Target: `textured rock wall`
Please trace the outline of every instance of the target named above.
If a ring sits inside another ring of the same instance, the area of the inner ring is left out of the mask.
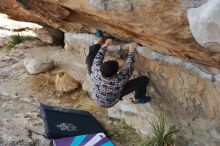
[[[155,55],[151,53],[145,53],[151,55],[145,55],[142,59],[140,56],[138,61],[141,66],[138,70],[143,74],[147,72],[152,82],[153,87],[159,96],[152,105],[159,106],[161,110],[165,112],[166,116],[170,118],[173,123],[181,123],[183,130],[187,133],[183,134],[188,139],[193,139],[193,143],[187,143],[181,145],[192,145],[196,141],[201,145],[219,145],[219,116],[220,116],[218,112],[220,109],[218,105],[220,101],[219,98],[220,92],[220,88],[219,72],[220,70],[214,71],[208,68],[195,63],[187,62],[178,58],[173,57],[159,54]],[[143,66],[143,61],[145,63]],[[158,57],[151,57],[156,56]]]
[[[188,13],[189,22],[190,26],[190,29],[193,35],[200,45],[201,44],[202,46],[206,46],[207,49],[212,49],[212,51],[219,52],[220,52],[220,7],[220,1],[218,0],[211,0],[209,1],[203,5],[197,8],[192,8],[187,11]]]
[[[220,113],[219,115],[220,107],[220,69],[219,32],[219,17],[218,13],[220,8],[218,0],[147,0],[82,0],[78,1],[64,0],[61,1],[57,0],[0,0],[0,12],[7,13],[12,19],[34,22],[43,25],[47,25],[66,32],[65,37],[65,48],[72,51],[77,56],[74,61],[81,69],[81,76],[83,76],[83,88],[89,90],[91,87],[91,83],[86,76],[85,60],[85,56],[88,51],[88,45],[92,44],[95,40],[94,35],[87,33],[94,33],[96,28],[100,28],[115,38],[124,42],[135,41],[142,45],[138,49],[136,68],[136,75],[141,74],[149,75],[151,81],[148,93],[154,97],[152,102],[143,106],[137,105],[131,105],[124,101],[119,103],[113,108],[109,109],[109,115],[113,117],[123,118],[142,133],[147,134],[149,131],[148,120],[156,116],[156,113],[163,112],[170,124],[180,124],[183,128],[182,136],[180,145],[189,146],[199,145],[200,146],[216,146],[220,145]],[[84,34],[69,33],[67,32],[88,32]],[[120,44],[113,47],[120,47]]]
[[[64,37],[64,33],[62,31],[48,27],[43,27],[45,28],[37,29],[35,30],[35,34],[36,33],[38,38],[42,40],[44,42],[46,42],[53,45],[58,45],[63,44]]]
[[[200,6],[208,1],[209,0],[182,0],[183,5],[187,8],[195,8]]]
[[[66,32],[74,31],[81,32],[94,32],[97,27],[102,29],[107,32],[116,37],[128,41],[132,40],[142,44],[143,45],[148,46],[152,49],[165,54],[179,57],[185,59],[189,59],[199,63],[206,64],[211,66],[220,67],[219,52],[213,51],[212,49],[208,50],[197,44],[191,34],[188,23],[186,7],[197,7],[206,2],[205,0],[196,0],[198,1],[186,0],[182,1],[178,0],[167,0],[163,1],[159,0],[137,0],[133,1],[127,0],[81,0],[80,1],[64,0],[60,1],[56,0],[37,0],[39,1],[31,0],[2,0],[0,3],[0,12],[7,13],[12,19],[35,22],[44,25],[48,25]]]
[[[129,97],[125,97],[124,100],[108,110],[109,116],[116,118],[123,118],[129,124],[130,124],[142,134],[147,134],[150,132],[149,121],[157,116],[160,112],[164,113],[168,121],[168,125],[176,124],[182,126],[182,137],[180,137],[179,144],[184,146],[193,145],[216,146],[220,144],[220,133],[219,129],[220,113],[219,115],[220,106],[219,108],[220,101],[219,97],[220,93],[220,70],[216,68],[212,68],[188,61],[172,56],[166,55],[153,51],[150,48],[138,46],[138,53],[136,58],[135,71],[134,77],[140,75],[144,74],[150,77],[150,85],[148,88],[148,94],[152,96],[153,98],[152,102],[144,105],[133,105],[128,102]],[[77,56],[82,58],[74,61],[85,66],[85,56],[88,52],[88,45],[92,45],[95,40],[95,36],[90,34],[85,34],[65,33],[65,48],[73,52]],[[88,78],[85,77],[83,81],[83,86],[85,90],[89,90],[91,93],[91,83]],[[113,47],[119,47],[123,48],[127,44],[119,43]],[[116,57],[109,52],[107,59],[111,56]],[[82,72],[85,76],[86,66]]]

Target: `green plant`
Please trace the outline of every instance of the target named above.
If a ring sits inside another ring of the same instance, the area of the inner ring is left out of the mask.
[[[111,128],[113,128],[115,133],[112,137],[111,135],[111,139],[115,141],[119,142],[118,145],[129,146],[139,146],[142,140],[143,140],[142,138],[132,126],[127,124],[124,120],[120,120],[119,122],[118,119],[116,123],[116,121],[111,124]]]
[[[29,36],[23,36],[19,35],[19,33],[16,35],[14,35],[10,36],[10,38],[8,42],[2,47],[2,50],[5,52],[9,52],[12,48],[18,44],[19,44],[27,40],[30,40],[32,38]]]
[[[161,114],[158,119],[159,120],[154,120],[150,122],[150,124],[152,128],[152,132],[148,137],[146,141],[140,146],[174,146],[175,144],[174,137],[178,132],[179,134],[180,129],[175,126],[172,126],[168,129],[166,129],[165,124],[165,120],[162,114]]]

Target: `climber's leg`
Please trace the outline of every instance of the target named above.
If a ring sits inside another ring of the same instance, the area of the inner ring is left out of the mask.
[[[130,93],[135,92],[134,96],[137,101],[141,98],[147,97],[146,96],[146,88],[149,82],[149,78],[145,76],[141,76],[139,77],[138,77],[129,81],[125,84],[121,94],[121,100],[122,98],[122,97]]]
[[[96,44],[95,44],[89,47],[89,53],[86,58],[87,69],[90,76],[91,72],[91,68],[95,57],[99,50],[100,50],[101,46],[102,45]]]

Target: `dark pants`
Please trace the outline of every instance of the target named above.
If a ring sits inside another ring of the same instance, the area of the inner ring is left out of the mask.
[[[138,77],[128,81],[124,86],[122,91],[121,94],[120,100],[122,100],[122,97],[133,92],[135,92],[134,97],[137,99],[141,98],[146,96],[146,88],[148,84],[149,80],[149,78],[145,76],[142,76]],[[102,45],[96,44],[89,47],[89,53],[86,58],[86,62],[89,75],[91,74],[91,68],[95,57]]]
[[[90,76],[91,72],[91,68],[95,57],[99,50],[100,50],[101,46],[102,45],[96,44],[89,47],[89,53],[86,58],[87,69]]]
[[[135,92],[134,96],[136,100],[137,99],[147,96],[146,95],[146,88],[149,81],[149,78],[145,76],[141,76],[130,80],[125,84],[123,89],[121,93],[121,98],[120,98],[122,101],[122,97],[129,94],[133,92]]]

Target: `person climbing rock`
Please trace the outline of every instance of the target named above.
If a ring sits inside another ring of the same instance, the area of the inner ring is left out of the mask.
[[[132,103],[145,103],[150,101],[150,96],[146,96],[146,88],[149,81],[149,78],[145,76],[142,76],[129,80],[133,73],[134,68],[135,56],[135,51],[137,47],[137,43],[130,43],[128,47],[128,54],[125,66],[119,70],[119,65],[117,61],[113,60],[103,62],[106,52],[113,41],[110,38],[105,41],[103,36],[103,32],[97,29],[96,35],[98,39],[97,43],[89,47],[89,53],[86,58],[86,61],[88,72],[93,83],[93,95],[97,104],[102,107],[108,108],[113,106],[120,100],[122,100],[122,97],[130,93],[135,92],[134,96],[135,100],[132,100]]]

